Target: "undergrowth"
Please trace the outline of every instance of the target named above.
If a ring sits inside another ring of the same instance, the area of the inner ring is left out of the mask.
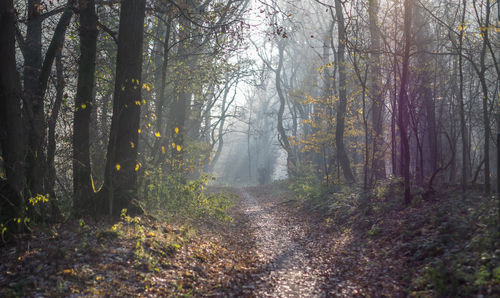
[[[146,209],[158,215],[166,215],[169,217],[180,219],[185,222],[192,222],[200,219],[233,220],[228,216],[226,211],[234,205],[235,196],[233,194],[222,192],[215,193],[206,191],[207,186],[212,179],[209,175],[204,175],[199,178],[188,181],[180,174],[164,174],[161,169],[156,169],[150,173],[148,179],[144,181],[144,201]]]
[[[404,206],[402,184],[398,179],[388,179],[380,182],[368,193],[357,187],[338,186],[327,188],[307,177],[301,177],[289,183],[289,187],[298,202],[307,210],[320,212],[326,222],[336,226],[340,230],[352,229],[357,231],[357,237],[374,242],[381,243],[380,251],[391,251],[391,258],[400,258],[408,272],[401,272],[403,282],[407,285],[409,297],[468,297],[480,295],[493,296],[500,296],[500,237],[496,223],[497,203],[495,196],[488,196],[476,191],[463,191],[451,188],[439,190],[433,197],[424,199],[422,190],[414,188],[412,204]]]
[[[0,297],[40,296],[53,297],[80,296],[143,296],[152,291],[163,291],[153,296],[192,296],[192,288],[186,287],[186,283],[193,280],[194,276],[185,277],[190,271],[179,266],[190,267],[182,261],[186,256],[186,250],[192,250],[198,245],[195,229],[187,225],[179,226],[152,220],[145,216],[131,217],[124,208],[118,222],[111,225],[104,222],[85,221],[81,219],[77,222],[69,222],[62,226],[54,226],[49,229],[36,231],[31,237],[33,244],[26,243],[18,257],[13,258],[13,248],[6,249],[0,263],[4,275],[0,277]],[[162,278],[164,282],[160,290],[154,279],[167,275],[172,268],[178,270],[180,274]]]

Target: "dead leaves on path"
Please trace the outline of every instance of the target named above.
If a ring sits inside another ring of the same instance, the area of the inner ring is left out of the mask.
[[[143,218],[125,220],[116,226],[102,222],[89,224],[74,222],[54,226],[37,231],[23,239],[20,254],[16,254],[16,245],[0,247],[0,296],[102,296],[179,296],[183,295],[206,296],[251,296],[263,289],[271,288],[278,278],[287,278],[272,273],[277,265],[266,249],[258,246],[255,233],[260,232],[252,226],[248,217],[237,207],[232,210],[233,223],[200,226],[196,232],[189,228]],[[271,215],[278,225],[289,228],[290,237],[301,250],[301,257],[308,259],[308,266],[320,280],[317,291],[327,296],[393,296],[405,292],[399,276],[404,271],[403,259],[395,258],[397,252],[379,237],[373,240],[350,231],[336,229],[334,222],[327,222],[321,217],[304,213],[285,198],[270,194],[272,190],[256,187],[255,195],[267,213]]]
[[[280,195],[269,195],[274,191],[258,187],[245,189],[256,198],[263,212],[267,213],[266,217],[270,216],[275,223],[273,228],[277,229],[276,234],[287,233],[301,256],[307,260],[306,264],[311,274],[320,277],[315,286],[319,288],[314,291],[320,295],[329,296],[353,297],[360,296],[405,296],[406,289],[403,279],[406,272],[405,259],[398,256],[398,248],[390,246],[392,242],[375,240],[352,229],[343,229],[334,222],[326,220],[321,214],[306,212],[298,205],[288,200],[286,193]],[[259,243],[254,243],[254,249],[261,264],[257,264],[257,276],[253,276],[246,284],[252,285],[259,294],[258,287],[274,288],[276,284],[276,270],[280,270],[279,278],[289,278],[293,280],[293,276],[283,276],[281,270],[274,259],[268,256],[274,252],[266,252],[267,245],[261,244],[265,248],[259,247]],[[248,227],[242,231],[249,238],[260,238],[251,234],[260,232]],[[293,271],[293,265],[289,274],[298,274],[302,271]],[[282,282],[281,287],[285,289],[290,284]],[[273,293],[273,295],[284,296],[283,293]],[[259,283],[255,283],[255,279],[259,279]]]

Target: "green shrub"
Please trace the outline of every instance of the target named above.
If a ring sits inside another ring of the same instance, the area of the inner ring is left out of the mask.
[[[185,219],[214,218],[221,220],[228,220],[232,219],[226,214],[226,210],[233,206],[234,196],[230,194],[222,193],[206,193],[206,187],[212,178],[206,175],[187,182],[183,174],[164,174],[161,167],[149,173],[149,178],[145,187],[145,201],[146,209],[160,211],[170,215]]]
[[[323,188],[320,182],[319,182],[312,166],[303,166],[299,172],[298,170],[298,175],[292,179],[289,185],[289,190],[293,192],[296,198],[300,200],[314,200],[318,199],[322,196],[323,192]]]

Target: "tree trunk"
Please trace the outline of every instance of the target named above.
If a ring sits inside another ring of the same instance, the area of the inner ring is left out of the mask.
[[[489,194],[491,190],[490,151],[490,143],[491,129],[489,117],[488,89],[486,78],[486,73],[487,67],[485,62],[487,49],[489,38],[489,31],[491,7],[490,3],[487,0],[486,5],[486,10],[485,23],[481,25],[481,30],[483,38],[483,43],[480,58],[480,66],[481,68],[479,76],[482,92],[483,93],[482,100],[483,111],[484,131],[484,158],[485,162],[484,173],[485,183],[484,187],[485,193]]]
[[[497,163],[497,196],[498,204],[497,208],[498,212],[497,224],[497,228],[500,233],[500,92],[498,92],[497,103],[497,149],[496,153]],[[500,26],[500,1],[497,1],[497,26]],[[500,91],[500,73],[497,73],[497,90]],[[498,31],[497,35],[500,41],[500,31]],[[500,52],[498,57],[500,58]],[[498,59],[497,62],[498,64]],[[500,47],[499,50],[500,51]]]
[[[24,57],[24,71],[23,75],[24,83],[24,90],[23,99],[24,101],[23,110],[28,121],[24,122],[28,125],[26,129],[28,133],[28,143],[26,160],[27,164],[26,172],[27,178],[27,197],[39,194],[44,194],[43,181],[43,171],[42,164],[44,163],[43,156],[43,142],[45,127],[45,119],[43,101],[38,95],[39,80],[42,64],[41,44],[42,36],[42,20],[40,16],[40,0],[28,0],[28,17],[25,42]]]
[[[169,15],[166,23],[166,27],[161,27],[163,24],[158,24],[159,28],[158,29],[157,39],[154,46],[156,54],[154,56],[154,61],[156,69],[154,73],[155,77],[155,82],[154,86],[156,95],[155,112],[156,119],[155,126],[156,131],[161,133],[162,138],[156,138],[151,153],[153,164],[159,164],[162,157],[166,152],[166,148],[168,148],[168,129],[163,124],[165,117],[164,118],[163,107],[165,106],[166,98],[165,90],[166,88],[167,71],[169,59],[168,58],[168,54],[170,47],[170,43],[171,19]],[[161,38],[161,34],[165,34],[163,41]],[[163,43],[163,47],[159,46]]]
[[[169,122],[168,128],[172,144],[171,152],[172,164],[173,169],[179,169],[183,161],[186,117],[188,113],[188,109],[191,97],[190,73],[194,64],[194,57],[190,57],[191,52],[186,49],[193,46],[191,36],[191,21],[182,16],[179,22],[184,29],[179,31],[179,43],[177,51],[177,57],[182,61],[177,72],[179,75],[174,86],[174,97],[171,103],[168,120]],[[193,7],[189,0],[185,0],[186,7]]]
[[[425,121],[423,135],[421,140],[422,152],[421,156],[422,162],[420,169],[422,177],[429,177],[437,170],[438,164],[437,156],[438,152],[437,132],[436,125],[435,105],[433,96],[433,92],[431,88],[432,84],[432,66],[428,48],[429,42],[430,26],[425,18],[424,13],[420,7],[415,9],[416,22],[415,26],[419,29],[417,35],[417,39],[416,43],[418,52],[417,59],[420,71],[419,75],[421,79],[418,88],[418,94],[423,97],[422,102],[424,107]]]
[[[221,106],[221,113],[220,120],[218,125],[217,144],[217,148],[215,152],[212,160],[207,162],[206,165],[207,172],[211,172],[215,166],[221,155],[224,144],[224,138],[223,136],[224,132],[224,128],[226,117],[226,106],[227,98],[229,91],[229,85],[227,82],[226,84]],[[212,133],[213,143],[215,143],[214,133]]]
[[[0,71],[0,143],[2,151],[3,163],[8,185],[17,194],[10,199],[6,196],[0,195],[1,217],[5,215],[11,218],[22,216],[24,207],[23,196],[23,190],[25,186],[25,171],[24,164],[26,140],[24,136],[22,113],[21,107],[22,95],[20,79],[16,67],[15,28],[16,16],[13,7],[13,0],[2,0],[0,3],[0,28],[2,28],[2,34],[0,37],[0,65],[2,65],[2,71]]]
[[[335,6],[337,21],[339,40],[337,60],[338,61],[339,77],[339,103],[337,108],[336,131],[335,135],[336,137],[337,156],[340,164],[341,165],[346,182],[351,183],[355,181],[355,179],[350,166],[349,158],[345,149],[344,139],[345,123],[345,117],[347,106],[347,76],[345,56],[345,52],[347,39],[344,16],[342,9],[342,4],[340,0],[335,0]]]
[[[101,209],[114,216],[119,216],[122,209],[128,208],[136,195],[137,146],[140,115],[140,106],[136,103],[141,101],[141,89],[142,55],[145,6],[145,0],[123,0],[120,13],[119,36],[116,67],[116,77],[114,93],[113,113],[107,155],[105,175],[105,180],[102,190],[103,197],[100,203],[105,203]]]
[[[465,25],[466,8],[467,4],[467,0],[463,0],[462,5],[461,28],[459,38],[458,58],[459,60],[459,80],[460,80],[458,102],[460,118],[460,130],[462,142],[462,171],[461,184],[464,191],[467,187],[468,163],[468,136],[466,126],[465,112],[464,101],[464,84],[463,61],[462,53],[463,49],[463,44]]]
[[[373,104],[372,111],[372,124],[374,133],[373,140],[373,160],[372,169],[376,180],[386,179],[384,152],[383,146],[384,142],[383,131],[384,107],[384,102],[382,86],[383,86],[382,79],[380,51],[380,35],[378,23],[379,4],[379,0],[369,0],[369,7],[370,34],[371,40],[371,62],[370,83],[370,92]]]
[[[59,114],[60,108],[63,102],[65,81],[63,72],[62,57],[61,51],[60,50],[56,57],[56,96],[48,123],[48,134],[47,157],[47,181],[46,183],[47,191],[53,198],[55,193],[54,189],[56,176],[56,171],[54,163],[55,156],[56,150],[56,127],[57,121]]]
[[[278,112],[278,116],[277,127],[279,135],[280,142],[283,148],[287,153],[287,168],[288,174],[290,178],[294,178],[297,173],[297,165],[296,160],[293,149],[292,149],[284,128],[283,124],[283,120],[284,112],[286,104],[286,100],[285,95],[282,88],[281,76],[281,72],[283,67],[284,53],[285,44],[283,40],[278,41],[278,46],[279,60],[277,69],[275,71],[275,82],[280,104]]]
[[[44,97],[52,67],[57,51],[61,48],[64,41],[67,26],[69,25],[73,12],[70,6],[72,2],[68,2],[68,7],[65,9],[58,22],[49,46],[42,62],[42,58],[41,46],[42,40],[42,19],[40,15],[40,8],[41,2],[38,0],[28,0],[28,11],[27,32],[25,40],[24,55],[24,103],[23,107],[24,115],[28,121],[25,121],[26,129],[28,133],[27,168],[27,183],[28,191],[27,196],[33,196],[39,194],[45,194],[47,190],[44,184],[45,178],[46,163],[44,147],[45,145],[45,134],[46,124],[44,106]]]
[[[411,39],[411,27],[412,7],[411,0],[405,0],[404,5],[405,14],[404,21],[404,49],[402,65],[402,73],[398,107],[398,126],[400,134],[401,146],[401,174],[403,175],[404,183],[404,200],[407,205],[411,202],[410,168],[410,152],[408,136],[409,106],[408,101],[407,86],[409,79],[409,70]]]
[[[485,162],[484,171],[484,189],[485,193],[489,194],[491,190],[490,165],[490,140],[491,130],[489,118],[488,93],[488,88],[485,75],[486,69],[485,59],[486,51],[486,42],[483,43],[480,60],[481,65],[481,69],[479,77],[482,91],[482,106],[483,110],[484,142],[484,158]],[[486,31],[488,30],[486,30],[482,33],[487,35]]]
[[[91,177],[90,148],[90,120],[93,107],[94,97],[96,60],[97,40],[98,33],[97,26],[97,18],[94,0],[79,0],[80,18],[80,51],[79,68],[77,88],[75,99],[75,106],[73,126],[73,191],[74,195],[73,208],[74,215],[81,215],[85,213],[95,213],[95,207],[92,201],[92,197],[93,191]]]
[[[162,138],[157,138],[154,145],[153,150],[153,159],[157,165],[158,164],[162,155],[166,153],[167,148],[169,148],[168,139],[167,137],[169,132],[167,127],[164,127],[164,108],[166,101],[166,93],[165,95],[166,86],[167,72],[169,59],[168,55],[170,48],[171,23],[172,21],[170,16],[169,16],[166,23],[165,35],[163,45],[163,60],[161,64],[161,71],[159,79],[155,87],[157,88],[157,103],[155,111],[156,119],[156,130],[162,134]]]
[[[323,52],[321,57],[323,66],[321,98],[323,100],[314,103],[312,119],[316,125],[312,125],[311,129],[313,138],[319,134],[322,120],[321,113],[326,113],[325,109],[331,110],[330,104],[328,104],[332,99],[333,91],[332,80],[333,82],[333,77],[332,73],[327,65],[330,63],[330,58],[331,40],[333,35],[334,25],[335,23],[332,19],[329,29],[323,38]],[[330,182],[328,170],[328,162],[326,156],[325,144],[323,141],[321,145],[322,152],[313,151],[312,156],[312,163],[314,167],[318,169],[317,173],[320,181],[325,180],[327,187]]]

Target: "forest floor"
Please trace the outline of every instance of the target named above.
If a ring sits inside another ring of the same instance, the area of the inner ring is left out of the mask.
[[[437,258],[445,260],[444,253],[451,251],[455,244],[451,238],[444,244],[436,240],[441,235],[437,229],[441,224],[427,222],[425,218],[441,208],[450,209],[442,202],[435,202],[412,208],[391,208],[381,213],[369,215],[356,211],[340,213],[323,204],[306,204],[291,197],[290,193],[272,186],[229,189],[239,196],[230,212],[233,222],[206,221],[193,228],[188,225],[177,225],[147,216],[135,218],[124,215],[119,223],[74,221],[56,225],[48,225],[35,231],[18,242],[0,247],[0,296],[136,296],[160,296],[331,297],[418,296],[423,297],[440,296],[436,291],[439,281],[453,285],[454,280],[432,281],[440,278],[438,270],[426,280],[425,267]],[[496,295],[498,288],[494,274],[490,275],[474,294]],[[494,252],[489,255],[480,255],[495,267],[496,261]],[[473,225],[472,233],[479,233],[482,226]],[[415,225],[408,228],[409,217]],[[465,239],[456,245],[464,245]]]

